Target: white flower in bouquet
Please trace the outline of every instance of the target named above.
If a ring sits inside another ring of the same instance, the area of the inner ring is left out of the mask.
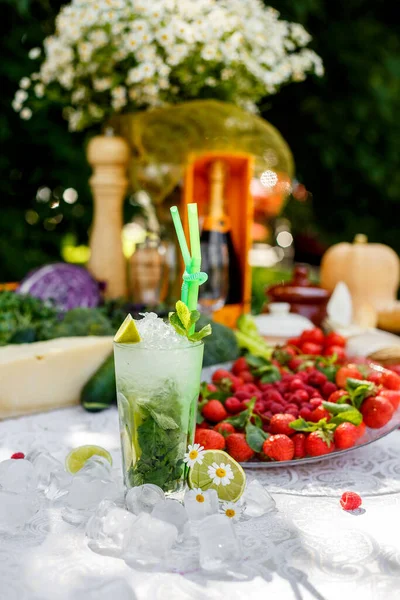
[[[71,130],[80,130],[106,120],[114,114],[144,109],[199,98],[212,98],[235,103],[252,112],[257,111],[257,104],[264,96],[275,93],[286,83],[304,80],[309,73],[323,74],[322,61],[318,55],[306,47],[312,38],[302,25],[281,20],[277,11],[267,7],[259,0],[72,0],[57,16],[55,34],[45,39],[43,52],[33,47],[28,56],[36,62],[41,59],[40,70],[29,77],[23,77],[12,104],[24,119],[45,100],[60,103]]]

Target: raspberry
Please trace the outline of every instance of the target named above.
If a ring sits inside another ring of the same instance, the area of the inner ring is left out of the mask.
[[[284,434],[288,436],[294,434],[294,430],[288,426],[290,423],[295,420],[294,416],[290,414],[284,414],[278,414],[274,415],[271,419],[270,426],[270,432],[273,434]]]
[[[286,413],[289,414],[293,415],[296,419],[298,417],[299,413],[299,411],[297,407],[295,408],[288,406],[285,410]]]
[[[213,400],[209,401],[202,409],[202,413],[205,419],[212,422],[217,423],[227,418],[228,414],[223,405],[219,400]]]
[[[283,397],[279,391],[272,389],[263,394],[263,399],[265,400],[269,400],[275,402],[279,402],[277,403],[283,402]]]
[[[311,398],[309,402],[310,405],[314,408],[315,408],[319,407],[322,403],[322,398],[318,397],[314,396],[316,397]]]
[[[309,408],[305,407],[302,407],[299,412],[299,416],[308,421],[309,420],[312,413],[312,412]]]
[[[209,430],[202,429],[196,430],[195,439],[195,443],[199,443],[201,445],[207,450],[212,450],[214,449],[219,450],[223,450],[225,447],[225,438],[221,434],[216,431],[208,429]]]
[[[21,452],[16,452],[9,458],[14,459],[23,459],[25,458],[25,454]]]
[[[242,411],[242,406],[241,402],[238,398],[234,397],[229,397],[225,402],[225,408],[228,412],[232,414],[236,414]]]
[[[249,400],[252,396],[251,394],[245,391],[239,390],[235,393],[235,396],[238,400],[242,402],[242,401]]]
[[[337,390],[337,386],[333,383],[329,381],[327,381],[322,387],[321,389],[322,395],[325,399],[328,399],[332,393],[333,393]]]
[[[242,371],[239,375],[240,379],[242,379],[244,383],[250,383],[254,382],[254,376],[248,371]]]
[[[263,413],[265,410],[265,403],[262,401],[259,400],[255,403],[254,410],[259,413]]]
[[[281,403],[273,402],[270,409],[272,412],[273,413],[278,413],[282,412],[283,408],[283,404]]]
[[[291,401],[297,404],[303,404],[303,403],[308,401],[309,397],[309,395],[305,389],[297,389],[292,395]]]
[[[344,510],[350,511],[358,509],[362,503],[362,499],[357,493],[349,491],[350,492],[344,492],[341,497],[340,502],[341,505]]]
[[[304,383],[301,378],[296,377],[290,382],[289,387],[290,391],[294,392],[297,390],[305,389],[304,388]]]
[[[314,371],[316,372],[311,373],[308,378],[308,383],[313,386],[318,387],[320,387],[324,385],[327,381],[327,377],[323,373],[319,371]]]
[[[254,452],[247,443],[246,440],[245,435],[240,433],[233,433],[226,438],[226,445],[228,453],[238,462],[245,462],[249,460],[254,457]]]

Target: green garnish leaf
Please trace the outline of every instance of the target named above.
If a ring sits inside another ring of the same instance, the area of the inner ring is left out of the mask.
[[[346,390],[348,391],[352,405],[357,409],[359,409],[364,399],[371,395],[375,392],[376,388],[375,384],[372,382],[351,378],[347,378],[346,385]]]
[[[256,452],[261,452],[263,445],[264,441],[268,438],[268,434],[266,433],[260,428],[256,426],[251,423],[247,423],[245,431],[246,435],[246,440],[251,449]]]
[[[362,415],[357,409],[353,408],[352,409],[344,412],[340,412],[331,419],[329,423],[330,424],[338,425],[342,423],[347,422],[351,423],[356,426],[360,425],[362,421]]]
[[[208,324],[199,331],[190,333],[192,329],[200,318],[200,314],[198,310],[189,311],[188,307],[181,301],[176,302],[176,312],[169,313],[169,321],[179,335],[187,337],[189,341],[198,342],[207,336],[212,335],[212,328],[210,324]]]

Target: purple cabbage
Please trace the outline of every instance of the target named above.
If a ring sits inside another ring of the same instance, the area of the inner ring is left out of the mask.
[[[101,298],[99,284],[89,273],[86,269],[78,266],[64,263],[57,263],[40,267],[30,272],[21,282],[16,292],[20,294],[28,294],[34,297],[44,300],[51,300],[59,311],[67,311],[79,307],[93,308],[99,305]]]

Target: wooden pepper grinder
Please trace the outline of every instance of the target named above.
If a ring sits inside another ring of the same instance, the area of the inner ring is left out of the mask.
[[[87,150],[87,158],[93,170],[93,174],[90,180],[94,201],[94,216],[90,238],[90,248],[91,252],[88,269],[97,280],[105,283],[105,298],[127,297],[127,274],[126,263],[122,248],[123,204],[128,185],[127,168],[130,157],[130,150],[126,141],[121,137],[114,136],[111,131],[102,136],[96,136],[89,142]]]

